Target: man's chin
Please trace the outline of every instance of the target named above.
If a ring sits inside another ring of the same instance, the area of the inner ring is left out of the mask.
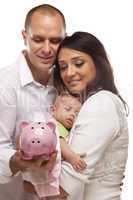
[[[54,61],[53,57],[49,59],[40,59],[39,61],[44,64],[49,65],[53,65]]]
[[[45,70],[49,70],[53,69],[53,62],[49,63],[43,62],[40,63],[40,68],[45,69],[43,70],[47,69]]]

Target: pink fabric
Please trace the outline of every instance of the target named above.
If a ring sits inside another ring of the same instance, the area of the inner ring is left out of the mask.
[[[34,186],[37,193],[39,197],[45,197],[49,196],[58,195],[59,193],[59,177],[60,173],[61,163],[60,161],[57,161],[52,171],[50,171],[48,175],[47,180],[46,179],[43,183],[39,184],[41,183],[35,184],[34,182]]]

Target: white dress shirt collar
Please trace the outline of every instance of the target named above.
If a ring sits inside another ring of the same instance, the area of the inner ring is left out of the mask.
[[[30,69],[27,63],[24,53],[24,51],[22,51],[18,58],[16,62],[17,66],[19,66],[19,73],[21,84],[22,88],[23,87],[31,83],[33,83],[37,85],[38,86],[43,87],[41,86],[45,87],[45,86],[34,80],[34,78]],[[53,84],[52,83],[52,74],[51,77],[47,85],[49,87],[50,85],[50,88]]]
[[[23,52],[22,52],[18,58],[16,62],[17,64],[18,67],[19,65],[19,74],[22,87],[24,87],[24,86],[33,82],[34,82],[34,78],[33,77],[30,69],[28,65]]]

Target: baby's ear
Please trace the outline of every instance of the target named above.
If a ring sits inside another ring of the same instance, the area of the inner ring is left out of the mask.
[[[53,115],[55,111],[56,107],[55,105],[51,105],[49,109],[49,112]]]
[[[47,126],[49,126],[49,128],[53,130],[55,133],[56,126],[53,122],[49,122],[48,121]]]
[[[22,122],[20,125],[20,127],[21,129],[27,126],[28,125],[30,124],[27,122]]]

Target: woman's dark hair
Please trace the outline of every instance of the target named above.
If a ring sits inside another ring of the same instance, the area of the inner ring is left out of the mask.
[[[101,89],[110,91],[115,94],[121,99],[125,106],[126,106],[126,103],[120,95],[114,81],[114,77],[112,68],[110,63],[103,45],[102,44],[95,36],[89,33],[85,32],[76,32],[71,36],[67,36],[61,43],[57,52],[57,57],[55,65],[56,66],[54,70],[54,83],[56,88],[60,90],[65,89],[65,86],[60,76],[60,70],[58,62],[58,55],[61,49],[63,48],[67,48],[75,50],[88,54],[92,59],[95,65],[96,69],[96,77],[91,86],[90,87],[90,83],[89,86],[87,89],[87,94],[94,92],[92,91],[97,91],[100,87]]]

